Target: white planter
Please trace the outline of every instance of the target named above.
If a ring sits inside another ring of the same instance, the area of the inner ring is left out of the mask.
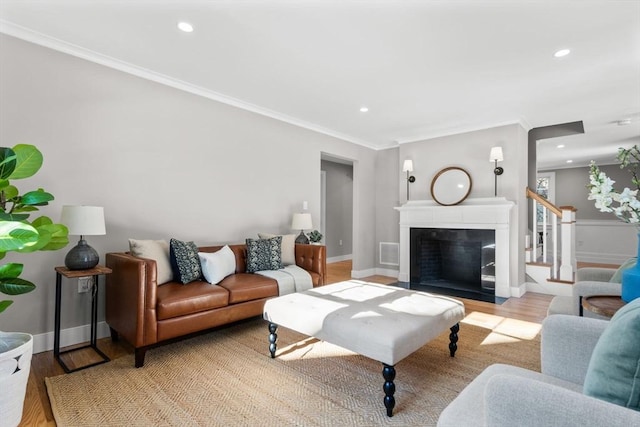
[[[26,390],[30,370],[33,347],[33,339],[32,335],[25,333],[14,333],[0,332],[0,427],[16,427],[21,421]]]

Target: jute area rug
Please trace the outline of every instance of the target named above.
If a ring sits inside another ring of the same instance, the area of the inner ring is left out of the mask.
[[[396,365],[396,405],[392,419],[386,416],[383,401],[382,364],[331,345],[282,328],[278,330],[278,353],[275,359],[268,357],[268,325],[260,318],[148,351],[144,368],[135,369],[132,354],[99,366],[74,373],[45,379],[52,409],[58,426],[316,426],[411,426],[434,426],[443,408],[474,378],[491,363],[506,363],[539,371],[539,338],[536,330],[527,339],[515,338],[507,326],[503,332],[462,322],[460,330],[459,348],[455,358],[449,357],[447,332]]]

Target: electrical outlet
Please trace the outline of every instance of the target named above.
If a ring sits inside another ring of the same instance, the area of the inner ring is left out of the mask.
[[[342,246],[343,245],[343,241],[341,240],[339,240],[339,246]]]
[[[78,277],[78,293],[84,293],[89,292],[90,289],[92,285],[92,277],[90,276],[86,276],[82,277]]]

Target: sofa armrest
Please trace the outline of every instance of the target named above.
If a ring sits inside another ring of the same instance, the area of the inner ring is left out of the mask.
[[[608,282],[613,276],[617,270],[611,268],[589,267],[584,267],[577,270],[576,275],[576,282],[585,281],[589,281]]]
[[[296,265],[308,271],[315,273],[319,275],[319,281],[318,286],[323,286],[326,282],[326,245],[295,244],[295,257]]]
[[[152,344],[157,342],[156,295],[157,288],[156,265],[155,261],[150,259],[135,257],[127,253],[106,253],[106,265],[112,269],[112,273],[106,276],[105,292],[106,296],[105,309],[105,316],[107,324],[127,341],[136,348]]]
[[[596,343],[609,322],[602,320],[566,315],[550,315],[543,321],[542,330],[541,355],[541,373],[577,384],[583,385],[590,358]]]
[[[640,412],[594,398],[554,385],[530,379],[507,374],[497,374],[487,382],[484,397],[486,425],[494,427],[502,426],[509,427],[516,425],[523,427],[555,426],[576,427],[592,426],[596,427],[607,426],[623,426],[640,425]]]

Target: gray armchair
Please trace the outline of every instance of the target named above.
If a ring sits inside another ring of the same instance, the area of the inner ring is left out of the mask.
[[[576,283],[572,286],[572,296],[555,296],[549,305],[547,315],[559,314],[581,315],[582,311],[581,302],[581,298],[585,296],[596,295],[621,295],[621,284],[618,282],[609,282],[617,271],[617,269],[589,267],[578,269],[576,273]],[[584,316],[594,318],[605,319],[604,317],[585,311]]]
[[[579,427],[625,426],[640,425],[640,412],[582,394],[582,387],[593,349],[608,322],[603,320],[564,315],[555,315],[547,318],[543,323],[541,350],[542,373],[507,365],[496,364],[487,368],[450,403],[441,414],[438,423],[439,427],[491,426],[500,427],[539,427],[548,426]]]

